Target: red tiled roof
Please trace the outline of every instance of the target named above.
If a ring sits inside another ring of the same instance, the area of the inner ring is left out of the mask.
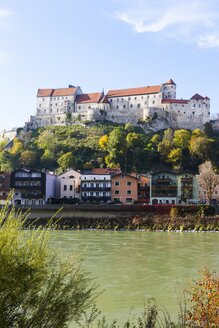
[[[105,174],[120,173],[121,171],[120,169],[114,168],[116,169],[110,168],[93,168],[92,171],[93,174]]]
[[[172,84],[176,85],[174,81],[171,79],[170,79],[163,84]]]
[[[70,96],[75,94],[76,90],[76,88],[74,87],[69,87],[71,88],[66,88],[54,89],[52,96]]]
[[[130,96],[137,95],[152,94],[160,92],[161,88],[160,84],[155,86],[151,86],[135,88],[124,89],[114,90],[109,90],[107,94],[107,97],[113,97]]]
[[[97,92],[99,93],[94,93],[84,94],[78,95],[76,98],[76,103],[96,103],[100,102],[101,99],[103,95],[101,92]]]
[[[47,97],[51,96],[51,95],[53,91],[53,89],[38,89],[37,96],[38,97]]]
[[[204,97],[203,97],[197,93],[192,97],[190,98],[195,100],[204,99]]]
[[[67,96],[74,95],[76,91],[76,88],[74,87],[71,87],[69,88],[50,89],[38,89],[37,97],[41,97],[62,96]]]
[[[182,104],[186,104],[190,101],[182,99],[162,99],[162,103],[175,103],[179,104],[177,103]]]

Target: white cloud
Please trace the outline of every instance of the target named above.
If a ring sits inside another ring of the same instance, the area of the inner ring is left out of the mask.
[[[12,14],[12,12],[4,9],[0,9],[0,19],[11,16]]]
[[[218,38],[216,32],[219,28],[219,5],[217,4],[218,0],[200,0],[196,1],[186,0],[182,2],[173,0],[166,0],[165,2],[160,0],[149,0],[141,1],[139,0],[132,9],[116,12],[115,17],[131,26],[136,33],[162,33],[162,36],[167,37],[174,37],[189,42],[195,42],[199,47],[203,47],[203,43],[205,42],[205,47],[219,47]]]
[[[219,47],[219,34],[203,34],[205,35],[200,35],[199,40],[198,38],[197,45],[201,48],[212,48]]]

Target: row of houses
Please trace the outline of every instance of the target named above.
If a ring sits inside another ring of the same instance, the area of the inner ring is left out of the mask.
[[[24,205],[41,205],[59,202],[64,203],[74,203],[83,202],[96,203],[135,204],[172,204],[206,202],[208,197],[206,191],[198,182],[198,176],[187,173],[181,173],[165,170],[149,174],[125,173],[117,169],[116,170],[99,168],[91,171],[82,173],[71,169],[64,173],[59,175],[34,169],[29,170],[25,169],[18,169],[10,173],[0,173],[0,204],[4,204],[11,190],[13,189],[13,203]],[[215,202],[219,202],[219,186],[216,186],[213,195]]]

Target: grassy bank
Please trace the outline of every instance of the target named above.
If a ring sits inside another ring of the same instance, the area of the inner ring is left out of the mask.
[[[112,230],[149,230],[154,231],[158,230],[167,231],[200,231],[198,232],[207,231],[219,231],[219,216],[186,215],[185,217],[178,216],[173,214],[171,215],[145,215],[144,217],[140,216],[125,216],[121,217],[109,218],[87,218],[83,217],[77,218],[61,218],[57,220],[54,217],[52,225],[54,229],[60,230],[89,229]],[[50,219],[42,219],[34,220],[28,219],[25,225],[26,228],[31,227],[36,227],[41,226],[46,227]]]

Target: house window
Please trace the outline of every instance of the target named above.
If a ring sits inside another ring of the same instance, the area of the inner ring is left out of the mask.
[[[78,106],[78,109],[81,109],[81,106]]]
[[[132,198],[126,198],[126,203],[132,203]]]
[[[96,192],[96,196],[99,196],[99,192]]]
[[[70,186],[70,191],[74,190],[73,189],[73,186],[71,184]]]
[[[93,192],[90,192],[90,196],[93,196]]]
[[[152,103],[155,104],[155,101],[153,99]]]
[[[131,104],[130,107],[131,108],[134,106]]]
[[[123,105],[124,110],[126,107],[126,105]]]
[[[64,185],[64,191],[68,190],[67,189],[67,185]]]
[[[129,180],[127,183],[127,186],[131,186],[132,184],[131,180],[130,182]]]
[[[132,191],[131,193],[131,190],[127,190],[127,194],[130,195],[131,195]]]
[[[119,194],[119,190],[115,190],[115,194]]]
[[[116,108],[117,109],[120,107],[117,105]]]
[[[138,104],[137,107],[140,108],[140,104]]]
[[[115,184],[115,186],[119,186],[119,181],[116,181]]]

